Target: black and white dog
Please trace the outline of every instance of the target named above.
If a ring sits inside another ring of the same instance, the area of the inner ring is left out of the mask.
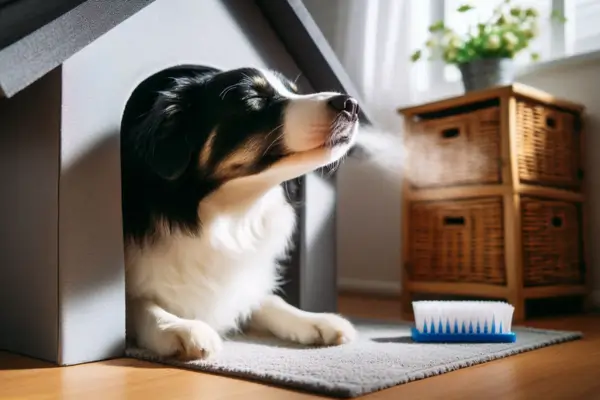
[[[340,160],[354,144],[358,126],[358,103],[348,95],[330,92],[301,95],[293,83],[275,72],[250,68],[224,71],[203,67],[181,66],[159,72],[142,82],[133,92],[126,106],[122,122],[122,176],[124,231],[126,242],[126,270],[128,335],[139,345],[163,356],[177,356],[187,359],[211,357],[220,350],[224,333],[247,327],[264,331],[285,340],[306,344],[336,345],[352,341],[357,333],[350,322],[337,315],[306,312],[292,307],[275,294],[281,273],[277,261],[286,253],[295,225],[295,213],[282,188],[282,183]]]

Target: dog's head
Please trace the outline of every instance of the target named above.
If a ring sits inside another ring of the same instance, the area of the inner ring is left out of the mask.
[[[294,83],[276,72],[250,68],[222,71],[205,68],[180,67],[163,71],[149,78],[136,88],[127,105],[122,126],[141,161],[161,179],[175,181],[191,175],[218,184],[244,177],[258,176],[274,185],[331,164],[340,159],[353,145],[358,125],[359,106],[353,98],[343,94],[328,92],[301,94]]]

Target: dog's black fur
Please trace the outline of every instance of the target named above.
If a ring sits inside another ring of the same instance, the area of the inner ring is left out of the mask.
[[[286,155],[283,146],[272,141],[280,134],[283,112],[288,100],[281,98],[267,85],[256,85],[252,78],[259,72],[250,68],[233,70],[224,72],[214,68],[186,65],[165,69],[147,78],[136,87],[126,105],[121,125],[122,193],[124,233],[126,238],[142,242],[155,236],[156,221],[162,221],[172,228],[177,228],[194,235],[200,228],[197,210],[199,202],[229,179],[259,172]],[[250,138],[264,149],[263,155],[252,162],[238,165],[224,175],[215,174],[215,166],[233,151],[246,144]],[[215,129],[210,160],[206,166],[200,166],[198,160],[200,152]],[[290,81],[282,78],[288,90],[295,93],[296,87]],[[288,181],[284,185],[294,184]]]

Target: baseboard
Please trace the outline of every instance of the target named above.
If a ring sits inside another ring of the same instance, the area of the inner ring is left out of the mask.
[[[338,281],[338,289],[342,292],[349,292],[367,294],[389,296],[399,296],[401,291],[401,286],[400,282],[394,282],[374,280],[367,280],[347,278],[340,278]]]

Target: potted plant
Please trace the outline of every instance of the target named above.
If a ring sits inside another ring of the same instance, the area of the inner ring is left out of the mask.
[[[430,59],[438,57],[448,64],[455,64],[461,72],[464,87],[466,91],[476,90],[494,86],[511,84],[514,80],[515,74],[514,57],[529,48],[530,44],[539,35],[539,12],[533,8],[526,8],[512,4],[510,0],[505,0],[493,10],[491,17],[484,21],[480,21],[474,26],[470,26],[465,35],[460,35],[454,30],[446,26],[443,21],[438,21],[429,27],[430,37],[425,44],[425,48],[430,52]],[[474,12],[475,6],[471,4],[464,4],[456,10],[461,13]],[[425,49],[418,49],[410,56],[413,62],[420,60],[423,56]],[[549,18],[562,22],[566,20],[559,12],[553,11]],[[539,59],[539,53],[529,50],[532,61]]]

